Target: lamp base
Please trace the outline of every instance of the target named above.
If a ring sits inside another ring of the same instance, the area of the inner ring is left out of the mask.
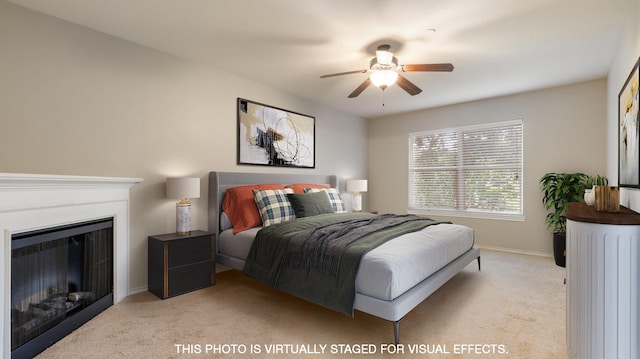
[[[352,212],[361,212],[362,210],[362,200],[361,193],[359,192],[353,192],[352,199]]]
[[[191,225],[190,227],[191,219],[191,203],[176,203],[176,235],[191,235]]]

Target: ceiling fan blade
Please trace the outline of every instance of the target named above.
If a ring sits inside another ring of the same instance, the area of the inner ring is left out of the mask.
[[[402,65],[401,67],[403,72],[421,71],[438,72],[451,72],[454,68],[453,64],[449,63],[440,63],[438,64],[410,64]]]
[[[368,77],[364,82],[357,87],[348,97],[349,98],[354,98],[358,96],[361,93],[371,84],[371,81]]]
[[[366,70],[355,70],[353,71],[342,72],[340,73],[326,74],[319,77],[321,78],[325,78],[337,76],[352,74],[362,73],[366,73],[368,71]]]
[[[398,75],[398,77],[396,81],[396,84],[412,96],[416,95],[422,92],[423,91],[414,84],[404,77],[400,75]]]

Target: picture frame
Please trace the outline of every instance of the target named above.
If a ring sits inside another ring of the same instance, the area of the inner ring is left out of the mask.
[[[633,67],[620,92],[618,98],[618,148],[618,182],[620,187],[640,187],[640,136],[638,123],[639,111],[640,108],[638,94],[639,72],[640,57]]]
[[[253,165],[304,168],[315,169],[315,117],[256,102],[238,97],[237,102],[237,164],[242,165]]]

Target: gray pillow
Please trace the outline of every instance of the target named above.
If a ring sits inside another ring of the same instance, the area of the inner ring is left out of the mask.
[[[325,192],[317,192],[315,193],[291,194],[287,194],[288,199],[294,210],[296,218],[308,217],[328,213],[334,213],[334,209],[330,202],[329,198]]]

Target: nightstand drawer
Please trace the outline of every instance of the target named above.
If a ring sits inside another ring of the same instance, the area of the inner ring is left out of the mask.
[[[167,243],[168,249],[168,269],[207,260],[211,260],[211,235],[205,235],[196,237],[182,239],[178,241],[171,241]]]
[[[169,297],[181,294],[198,289],[204,288],[212,285],[211,266],[211,261],[207,261],[186,266],[179,267],[168,270],[168,295]]]

